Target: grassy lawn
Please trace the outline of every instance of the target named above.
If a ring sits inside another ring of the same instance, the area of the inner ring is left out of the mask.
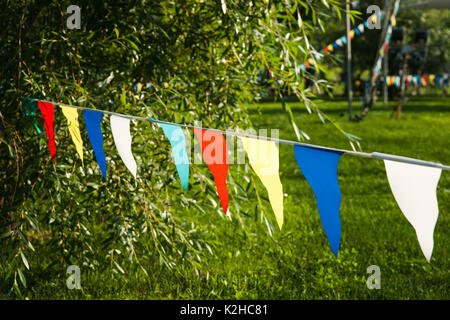
[[[285,223],[281,231],[277,230],[270,236],[258,213],[249,211],[248,216],[241,214],[242,223],[232,214],[232,221],[214,212],[206,213],[179,211],[185,215],[190,214],[200,224],[207,224],[209,231],[206,236],[214,252],[202,259],[202,266],[198,276],[188,263],[181,263],[172,272],[156,264],[145,266],[149,277],[133,265],[128,266],[125,274],[117,274],[108,269],[101,272],[82,271],[82,291],[69,290],[65,287],[66,275],[64,269],[57,274],[39,276],[38,269],[29,281],[32,288],[29,298],[164,299],[443,299],[450,299],[450,258],[448,246],[450,238],[450,172],[443,171],[437,191],[440,213],[434,236],[435,243],[431,264],[427,263],[421,251],[413,229],[399,209],[390,190],[382,161],[346,155],[342,156],[337,170],[342,196],[341,210],[342,236],[338,260],[332,254],[323,231],[313,193],[297,166],[291,145],[280,145],[280,175],[286,197],[284,204]],[[348,132],[360,137],[363,151],[390,153],[450,164],[450,151],[448,144],[450,133],[450,98],[428,98],[411,98],[406,105],[399,122],[389,117],[394,104],[385,107],[378,103],[363,122],[355,123],[347,122],[346,102],[341,100],[317,102],[320,107]],[[329,124],[322,124],[316,115],[309,115],[302,104],[291,102],[291,106],[296,117],[297,125],[309,135],[311,143],[346,149],[350,148],[346,138]],[[295,135],[279,103],[263,103],[251,107],[251,118],[255,128],[280,128],[280,138],[295,140]],[[367,269],[371,265],[378,265],[381,271],[381,290],[369,290],[366,285]],[[275,219],[266,201],[265,214],[275,226]],[[253,208],[257,198],[251,194],[247,208]],[[237,170],[239,166],[233,165],[229,170]],[[355,110],[361,106],[355,101]],[[264,195],[264,189],[258,184]]]

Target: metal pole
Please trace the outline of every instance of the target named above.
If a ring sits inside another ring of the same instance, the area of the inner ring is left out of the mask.
[[[385,52],[385,54],[383,64],[383,75],[385,79],[389,75],[388,64],[388,52]],[[383,81],[383,102],[385,106],[387,105],[388,101],[388,90],[387,85],[385,81]],[[389,0],[385,0],[385,10],[389,7],[390,3],[389,4],[390,1]]]
[[[347,37],[347,78],[348,100],[349,120],[352,120],[353,116],[352,103],[352,80],[351,59],[351,45],[350,28],[351,30],[350,21],[350,17],[348,12],[350,11],[350,4],[351,0],[347,0],[350,1],[346,3],[346,9],[347,13],[346,17]]]
[[[383,64],[383,70],[384,80],[389,75],[388,66],[388,52],[385,52],[385,54]],[[387,105],[388,101],[388,90],[386,81],[383,81],[383,102],[385,106]]]

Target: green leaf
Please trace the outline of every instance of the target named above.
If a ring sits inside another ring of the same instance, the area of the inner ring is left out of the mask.
[[[22,259],[23,263],[28,270],[29,270],[29,265],[27,260],[25,256],[22,251],[20,251],[20,255]]]
[[[19,277],[20,281],[25,289],[26,287],[26,279],[20,268],[17,269],[17,270]]]

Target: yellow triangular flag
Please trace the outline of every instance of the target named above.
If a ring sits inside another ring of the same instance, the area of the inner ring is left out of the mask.
[[[391,23],[394,28],[396,25],[396,21],[395,16],[392,16],[392,20]]]
[[[243,137],[240,138],[247,153],[251,166],[267,190],[270,202],[280,229],[281,229],[283,222],[283,193],[282,186],[279,175],[279,152],[276,144],[272,141],[262,139],[258,139]]]
[[[429,77],[429,82],[430,84],[434,84],[435,82],[435,75],[434,74],[430,74]]]
[[[333,48],[332,44],[331,44],[327,46],[328,51],[331,52],[334,50],[334,46]]]
[[[79,126],[78,117],[78,112],[76,108],[69,107],[61,105],[60,106],[61,108],[63,113],[67,120],[69,132],[74,143],[77,151],[81,159],[83,165],[84,165],[83,160],[83,143],[81,137]]]

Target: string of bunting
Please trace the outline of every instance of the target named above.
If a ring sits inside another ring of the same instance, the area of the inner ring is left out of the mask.
[[[433,86],[441,87],[444,85],[448,86],[449,80],[449,76],[447,72],[443,74],[439,74],[435,75],[436,74],[412,75],[408,75],[405,79],[405,84],[408,86],[418,86],[422,87]],[[400,88],[402,81],[402,76],[387,76],[383,78],[387,86],[395,86],[398,88]]]
[[[382,62],[383,59],[385,54],[389,49],[389,44],[391,39],[393,27],[397,26],[396,25],[396,18],[395,18],[398,12],[400,3],[400,0],[396,0],[393,11],[392,11],[389,22],[385,38],[383,44],[380,48],[379,53],[380,53],[377,61],[375,65],[372,73],[373,75],[373,81],[375,81],[379,76],[381,72]]]
[[[369,153],[339,149],[262,136],[258,136],[236,131],[226,131],[210,128],[203,128],[187,124],[182,124],[94,109],[48,101],[33,98],[29,100],[35,103],[42,114],[52,160],[56,161],[56,139],[54,129],[55,105],[59,107],[67,121],[68,128],[77,153],[84,166],[83,149],[83,142],[80,131],[78,110],[82,111],[88,137],[101,173],[106,181],[107,173],[107,165],[103,145],[103,135],[100,123],[108,116],[114,142],[121,159],[133,176],[137,178],[137,164],[131,151],[132,139],[130,128],[131,119],[156,123],[161,127],[172,148],[172,155],[180,181],[186,192],[188,188],[189,172],[189,161],[183,128],[191,128],[199,142],[204,160],[213,175],[223,212],[227,215],[229,198],[227,187],[227,178],[229,163],[228,149],[224,134],[238,137],[243,145],[251,167],[267,190],[269,201],[274,212],[279,228],[283,226],[283,188],[279,174],[279,151],[276,143],[287,144],[293,146],[293,157],[314,192],[321,221],[332,251],[337,258],[340,245],[341,232],[340,213],[341,194],[338,182],[337,169],[341,155],[346,154],[384,160],[389,185],[402,212],[415,229],[419,244],[426,259],[429,263],[433,249],[433,234],[438,215],[438,206],[436,190],[442,170],[450,170],[450,166],[422,160],[377,152]]]
[[[382,19],[384,14],[380,13],[378,17],[376,14],[371,15],[368,19],[354,28],[350,32],[350,39],[352,39],[356,36],[360,35],[364,32],[365,28],[369,28],[369,23],[375,24],[377,21],[377,19]],[[347,43],[347,37],[345,34],[324,48],[318,51],[323,54],[332,52],[336,49],[341,47]],[[310,58],[300,66],[303,70],[311,65],[314,65],[314,58]]]

